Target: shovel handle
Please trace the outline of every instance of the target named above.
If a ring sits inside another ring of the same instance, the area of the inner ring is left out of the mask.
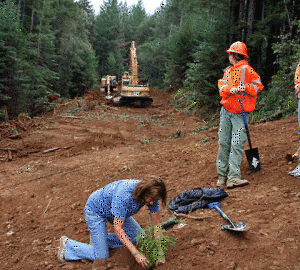
[[[246,133],[248,140],[250,149],[252,149],[252,145],[251,143],[249,131],[247,122],[246,115],[244,111],[243,103],[241,99],[237,96],[239,102],[241,106],[243,120],[246,132]]]
[[[229,218],[217,205],[213,205],[214,208],[220,213],[222,217],[226,220],[235,228],[235,225],[234,224]]]

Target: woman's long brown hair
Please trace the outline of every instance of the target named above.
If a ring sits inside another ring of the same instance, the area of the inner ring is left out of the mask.
[[[166,187],[164,183],[160,178],[155,176],[151,176],[144,180],[141,180],[137,185],[133,193],[133,198],[135,199],[142,204],[144,204],[145,197],[155,201],[161,200],[164,206],[166,205],[166,201],[167,197]]]

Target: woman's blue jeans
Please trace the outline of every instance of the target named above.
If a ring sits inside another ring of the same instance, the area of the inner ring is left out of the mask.
[[[119,240],[114,233],[107,233],[106,220],[98,214],[85,208],[85,218],[88,228],[90,232],[90,237],[93,245],[88,244],[69,239],[66,245],[65,256],[65,260],[74,260],[87,259],[93,261],[99,259],[105,259],[109,257],[109,248],[117,248],[123,246],[123,245]],[[135,244],[135,238],[138,232],[138,231],[143,232],[143,231],[139,225],[134,219],[133,217],[130,217],[125,220],[124,225],[124,230],[133,244]]]

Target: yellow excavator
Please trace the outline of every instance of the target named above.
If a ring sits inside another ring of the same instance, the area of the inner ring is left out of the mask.
[[[149,85],[145,85],[141,84],[138,78],[138,66],[136,50],[134,41],[132,41],[130,51],[130,71],[125,72],[122,78],[122,83],[120,93],[116,96],[112,98],[113,104],[117,106],[123,106],[121,105],[131,104],[136,107],[145,107],[149,106],[153,103],[153,99],[150,96],[150,90]]]
[[[100,91],[102,92],[106,92],[108,95],[109,97],[111,92],[117,92],[117,77],[115,76],[108,75],[102,78],[101,77]]]

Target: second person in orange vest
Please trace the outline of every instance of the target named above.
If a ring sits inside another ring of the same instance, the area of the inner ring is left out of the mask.
[[[296,69],[294,82],[295,84],[295,88],[296,96],[298,100],[298,120],[299,128],[298,132],[299,138],[299,146],[300,144],[300,62],[299,62]],[[299,178],[300,176],[300,154],[298,157],[298,164],[295,169],[289,172],[289,174],[297,178]],[[300,148],[300,145],[299,147],[297,152],[299,152]]]
[[[242,116],[242,110],[239,99],[242,101],[244,110],[247,118],[250,112],[254,110],[256,106],[257,95],[264,87],[261,82],[260,77],[248,63],[247,58],[249,58],[246,45],[239,41],[232,44],[226,52],[229,54],[229,61],[232,66],[228,67],[224,70],[223,78],[218,81],[219,92],[222,99],[221,102],[222,106],[220,114],[219,139],[219,146],[217,158],[217,168],[218,178],[217,187],[227,186],[227,188],[232,188],[249,184],[248,180],[242,180],[240,168],[244,149],[244,144],[247,139],[245,128]]]

